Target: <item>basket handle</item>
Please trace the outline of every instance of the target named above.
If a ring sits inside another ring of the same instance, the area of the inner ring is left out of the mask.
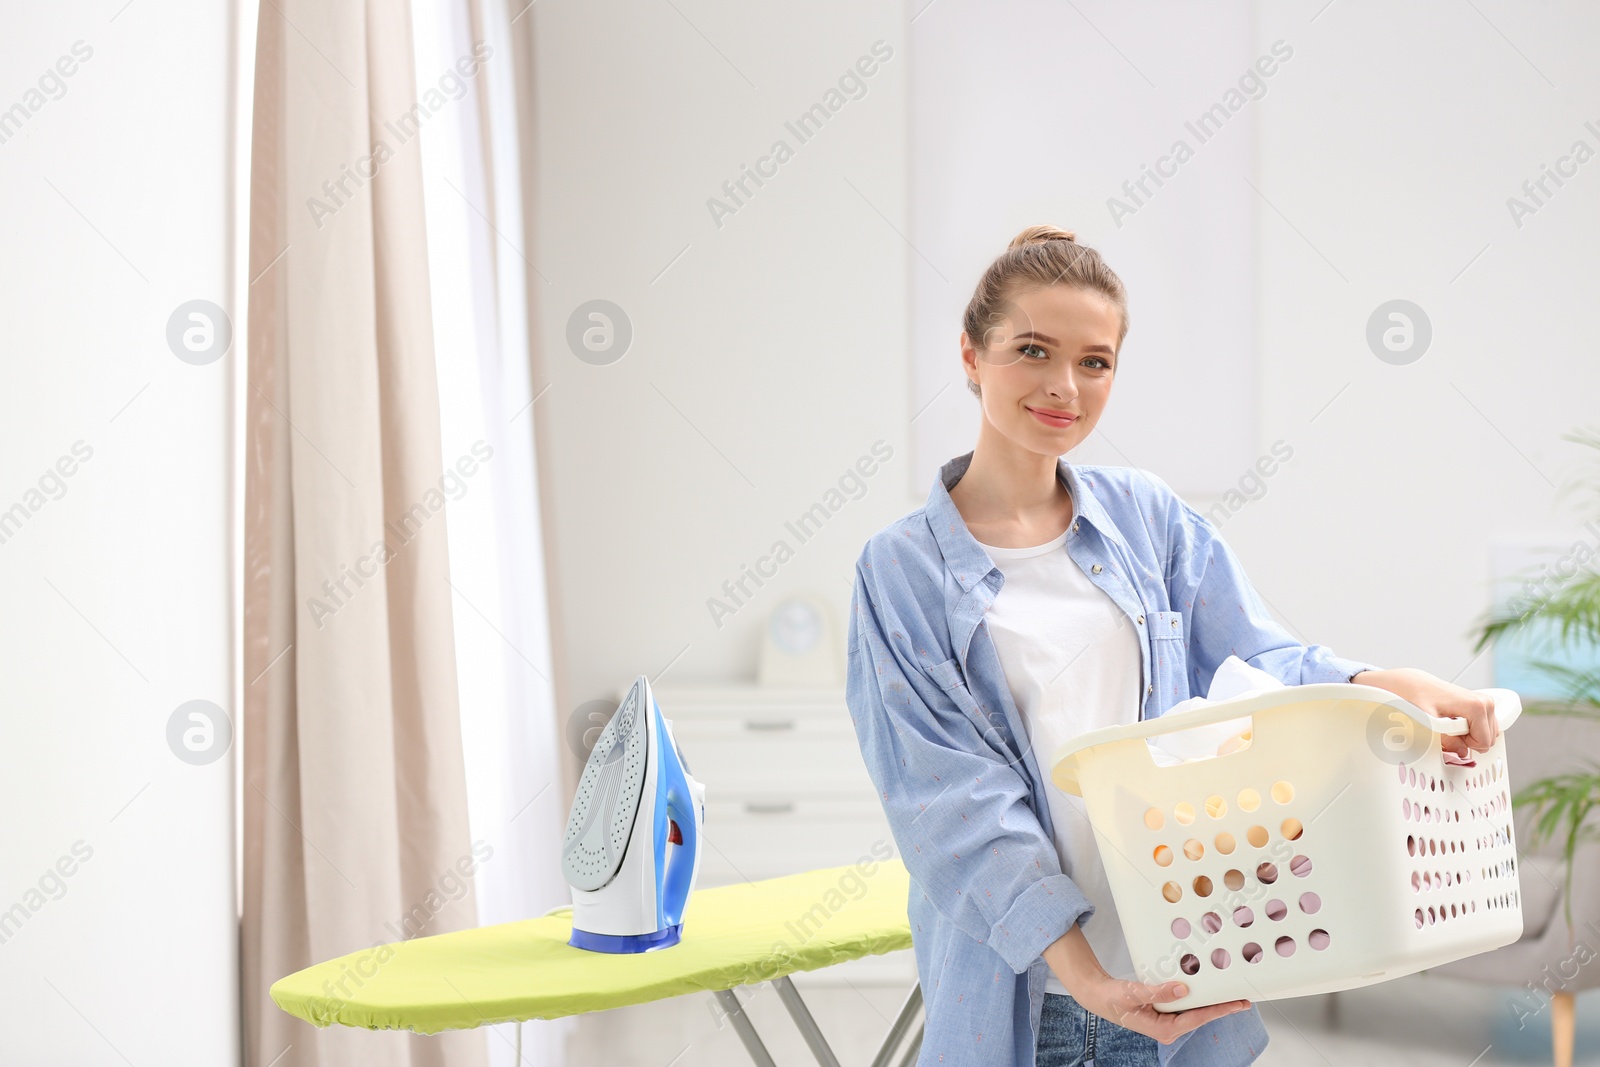
[[[1270,690],[1171,715],[1091,731],[1063,743],[1051,757],[1052,776],[1064,790],[1067,783],[1076,784],[1076,761],[1071,758],[1081,751],[1106,743],[1143,739],[1247,717],[1294,703],[1322,700],[1362,699],[1400,711],[1422,726],[1442,735],[1461,735],[1470,731],[1466,718],[1432,715],[1386,689],[1355,683],[1314,683]],[[1487,688],[1474,691],[1491,699],[1499,727],[1504,732],[1521,714],[1520,697],[1513,689]]]

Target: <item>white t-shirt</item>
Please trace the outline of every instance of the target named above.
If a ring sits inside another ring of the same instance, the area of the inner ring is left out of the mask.
[[[1115,602],[1086,576],[1064,548],[1068,531],[1048,543],[1023,549],[981,545],[1006,578],[984,619],[1040,770],[1048,778],[1050,757],[1060,744],[1092,729],[1139,721],[1141,675],[1140,644],[1133,624]],[[1061,868],[1096,907],[1083,930],[1102,967],[1114,978],[1134,979],[1132,962],[1082,798],[1065,793],[1047,781],[1046,791]],[[1052,993],[1067,992],[1051,972],[1045,988]]]

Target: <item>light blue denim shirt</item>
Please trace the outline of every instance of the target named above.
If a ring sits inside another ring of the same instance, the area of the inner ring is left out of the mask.
[[[1053,787],[1036,761],[983,619],[1005,578],[974,538],[948,493],[971,464],[971,452],[944,463],[924,506],[872,535],[857,561],[848,640],[847,702],[864,758],[911,879],[908,910],[927,1019],[918,1065],[1032,1067],[1048,968],[1040,953],[1076,923],[1086,923],[1094,907],[1060,866],[1045,789]],[[1155,718],[1183,699],[1207,693],[1216,668],[1230,653],[1291,685],[1347,680],[1374,665],[1337,656],[1327,646],[1299,644],[1270,614],[1214,526],[1155,475],[1141,468],[1072,464],[1061,459],[1057,474],[1073,497],[1075,515],[1064,546],[1083,572],[1125,612],[1141,640],[1143,718]],[[1234,1066],[1251,1063],[1269,1039],[1254,1005],[1159,1046],[1161,1064]]]

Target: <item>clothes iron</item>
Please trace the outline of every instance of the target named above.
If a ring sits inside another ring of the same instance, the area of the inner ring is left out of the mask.
[[[697,878],[704,813],[704,787],[691,776],[644,674],[638,677],[596,741],[580,778],[563,841],[562,870],[573,892],[572,931],[568,944],[578,948],[611,953],[637,953],[668,947],[680,941],[683,910]]]

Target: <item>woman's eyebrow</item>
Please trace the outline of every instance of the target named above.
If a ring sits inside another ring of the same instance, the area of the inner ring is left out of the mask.
[[[1055,338],[1031,330],[1016,334],[1013,340],[1019,340],[1033,338],[1053,345],[1060,344]],[[1114,354],[1114,349],[1106,345],[1097,344],[1084,346],[1083,351],[1097,353]]]

